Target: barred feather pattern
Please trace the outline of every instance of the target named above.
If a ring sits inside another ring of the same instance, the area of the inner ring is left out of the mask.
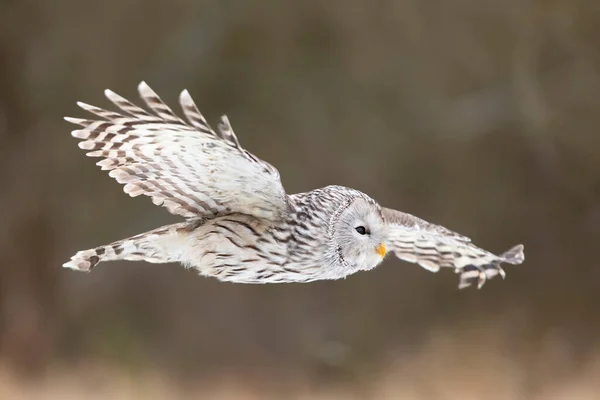
[[[285,192],[281,184],[278,171],[268,163],[255,157],[241,147],[226,117],[218,133],[213,131],[197,108],[188,92],[184,90],[180,96],[180,104],[188,122],[177,116],[156,94],[148,85],[143,82],[138,86],[139,94],[153,114],[133,104],[110,90],[105,91],[105,96],[116,105],[122,113],[110,111],[79,102],[80,107],[98,116],[100,120],[87,120],[67,117],[66,120],[84,128],[72,131],[72,136],[81,140],[79,147],[87,152],[87,156],[103,158],[97,164],[111,176],[124,185],[124,191],[132,197],[143,195],[150,196],[154,204],[166,207],[171,213],[188,218],[223,214],[235,210],[273,220],[280,219],[287,207]]]
[[[87,272],[101,262],[123,260],[165,263],[178,262],[203,274],[227,282],[256,283],[308,282],[325,279],[339,279],[359,271],[370,270],[380,264],[388,250],[401,259],[435,272],[442,268],[450,268],[460,275],[459,288],[476,284],[480,288],[489,279],[499,275],[504,278],[503,263],[518,264],[524,261],[523,246],[519,245],[497,256],[472,244],[469,238],[406,213],[382,207],[367,195],[357,190],[341,186],[330,186],[304,193],[286,195],[276,168],[242,148],[227,116],[222,116],[216,130],[212,129],[199,111],[188,92],[184,90],[178,98],[185,120],[172,111],[144,81],[137,88],[148,109],[141,108],[108,89],[104,93],[119,111],[110,111],[79,102],[81,108],[96,115],[97,119],[65,118],[82,128],[71,132],[88,156],[102,158],[97,164],[125,187],[124,191],[131,196],[146,195],[173,214],[186,218],[184,222],[168,225],[106,245],[78,252],[62,266]]]
[[[214,277],[222,281],[252,284],[264,283],[307,282],[326,279],[339,279],[360,270],[360,265],[347,266],[336,263],[336,254],[331,252],[328,234],[332,212],[354,198],[366,198],[358,191],[336,186],[332,186],[310,192],[290,196],[289,212],[284,220],[277,223],[240,213],[233,213],[223,216],[198,218],[160,228],[103,246],[78,252],[64,267],[88,271],[100,262],[118,260],[145,261],[153,263],[179,262],[198,271],[201,275]]]
[[[520,264],[524,261],[523,246],[519,245],[498,256],[482,249],[472,244],[471,239],[438,225],[431,224],[410,214],[391,209],[384,208],[383,213],[390,227],[388,240],[390,247],[398,258],[408,262],[415,263],[432,272],[437,272],[441,268],[452,268],[460,277],[459,288],[464,288],[476,283],[478,288],[482,287],[489,278],[499,275],[504,279],[506,274],[501,266],[501,263]]]

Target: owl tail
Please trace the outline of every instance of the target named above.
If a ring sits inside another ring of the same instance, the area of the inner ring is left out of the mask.
[[[196,220],[165,226],[103,246],[77,252],[68,262],[64,263],[63,267],[81,271],[89,271],[100,262],[121,260],[138,261],[144,261],[152,263],[178,262],[188,239],[188,234],[202,223]]]

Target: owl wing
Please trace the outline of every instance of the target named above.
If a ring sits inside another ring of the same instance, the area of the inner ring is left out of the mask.
[[[217,131],[213,130],[199,111],[186,89],[181,93],[179,99],[186,120],[181,119],[167,106],[146,83],[142,82],[138,87],[139,94],[148,107],[149,111],[133,104],[110,90],[105,91],[106,97],[119,108],[119,112],[108,111],[80,102],[79,106],[100,118],[91,120],[66,117],[67,121],[84,127],[72,132],[72,136],[82,140],[78,146],[87,152],[87,156],[103,158],[97,164],[111,176],[124,185],[124,191],[131,196],[145,195],[151,197],[154,204],[166,207],[171,213],[188,218],[238,212],[276,221],[285,212],[287,205],[286,196],[277,169],[243,149],[233,131],[226,116],[222,117]]]
[[[383,216],[388,224],[389,234],[388,245],[391,251],[399,258],[405,261],[418,264],[422,267],[432,272],[436,272],[443,267],[453,268],[456,273],[460,274],[459,288],[467,287],[476,282],[480,289],[487,280],[499,274],[504,279],[505,273],[501,266],[502,263],[521,264],[524,260],[523,245],[518,245],[500,255],[495,255],[472,244],[469,238],[438,225],[432,224],[412,215],[391,209],[383,208]]]

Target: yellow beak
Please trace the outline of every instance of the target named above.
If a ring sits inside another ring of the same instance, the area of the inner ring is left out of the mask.
[[[384,243],[380,243],[376,248],[376,252],[383,258],[385,257],[386,253],[387,252],[386,247]]]

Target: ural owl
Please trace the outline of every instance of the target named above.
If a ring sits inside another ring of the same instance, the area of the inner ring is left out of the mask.
[[[330,186],[304,193],[288,195],[284,191],[277,169],[242,148],[226,116],[222,117],[216,131],[212,129],[197,108],[188,92],[184,90],[179,98],[186,121],[177,116],[144,81],[137,88],[150,112],[133,104],[108,89],[105,94],[121,111],[113,112],[78,102],[78,106],[100,117],[96,119],[65,118],[83,128],[71,132],[88,156],[102,158],[97,164],[125,187],[124,191],[131,196],[145,195],[174,214],[185,218],[184,222],[166,226],[106,245],[76,253],[63,267],[87,272],[100,262],[118,260],[140,260],[153,263],[179,262],[197,270],[200,274],[231,282],[252,283],[307,282],[318,280],[342,278],[361,270],[371,270],[382,262],[388,250],[401,259],[419,265],[433,273],[447,266],[460,275],[460,289],[475,283],[479,287],[496,275],[505,276],[501,263],[518,264],[524,261],[523,246],[518,245],[498,256],[473,245],[469,238],[406,213],[383,207],[363,192],[342,186]]]

